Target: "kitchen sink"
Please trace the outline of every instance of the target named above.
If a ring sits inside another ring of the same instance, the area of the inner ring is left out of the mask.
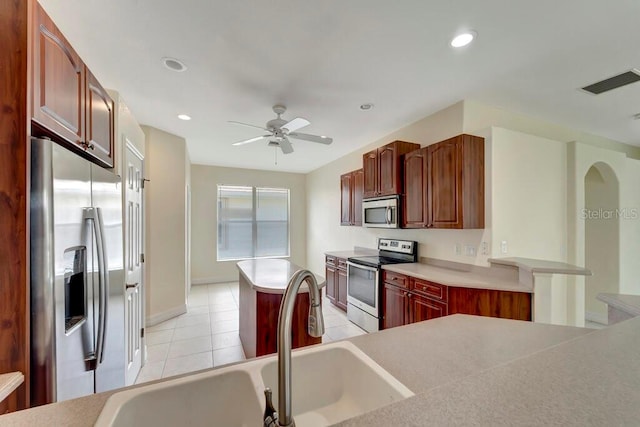
[[[166,425],[207,426],[214,425],[261,426],[265,402],[263,390],[268,386],[273,390],[274,406],[278,407],[277,355],[136,388],[116,393],[109,398],[96,423],[97,427],[116,426],[151,426]],[[294,419],[298,427],[330,425],[411,396],[412,392],[387,372],[353,344],[345,341],[302,349],[292,352],[292,406]]]
[[[259,398],[249,371],[230,367],[206,372],[116,393],[109,398],[97,421],[96,426],[140,427],[173,426],[208,426],[217,425],[254,427],[262,425],[263,400]]]
[[[330,425],[414,395],[411,391],[392,376],[354,345],[349,342],[340,342],[294,352],[292,359],[292,412],[297,427]],[[273,390],[274,406],[278,408],[278,370],[276,358],[263,366],[261,373],[264,384]]]

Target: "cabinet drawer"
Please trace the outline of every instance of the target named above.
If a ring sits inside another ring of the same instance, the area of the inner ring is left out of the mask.
[[[337,258],[337,265],[338,269],[345,270],[346,270],[347,266],[347,260],[342,258]]]
[[[336,265],[336,258],[333,256],[326,256],[326,263],[327,265],[335,267]]]
[[[447,298],[447,287],[443,285],[419,279],[414,279],[412,289],[417,292],[422,294],[428,297],[438,299],[446,302]]]
[[[401,274],[388,271],[384,270],[383,273],[383,278],[384,282],[390,284],[404,288],[409,289],[409,280],[407,276]]]

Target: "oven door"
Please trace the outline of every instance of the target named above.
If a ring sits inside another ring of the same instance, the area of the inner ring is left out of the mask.
[[[347,302],[377,318],[379,317],[379,272],[377,268],[362,265],[351,262],[347,262]]]

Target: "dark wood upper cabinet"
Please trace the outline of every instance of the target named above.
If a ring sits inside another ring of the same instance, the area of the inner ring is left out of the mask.
[[[362,210],[363,188],[363,170],[359,169],[342,175],[340,179],[341,205],[341,225],[349,225],[362,226]]]
[[[442,142],[428,146],[427,182],[428,206],[428,226],[435,228],[484,228],[484,138],[463,134]]]
[[[352,213],[352,173],[348,173],[341,175],[340,180],[341,204],[341,225],[351,225]]]
[[[403,199],[402,220],[402,228],[422,228],[427,226],[427,182],[426,184],[427,176],[426,170],[427,164],[427,152],[425,148],[408,153],[404,157],[404,177],[405,191]]]
[[[378,178],[378,150],[376,149],[363,155],[363,168],[364,174],[363,197],[366,198],[376,197],[378,192],[377,180]]]
[[[84,64],[68,42],[42,8],[38,4],[35,13],[33,44],[33,96],[32,117],[39,124],[74,144],[81,144],[85,142],[85,131],[84,127],[85,115],[84,107],[85,99],[85,69]]]
[[[75,52],[72,47],[39,4],[35,3],[35,21],[33,27],[33,60],[32,83],[33,100],[31,117],[39,130],[33,136],[47,136],[76,150],[102,166],[110,168],[114,166],[114,102]]]
[[[351,174],[353,174],[352,189],[352,205],[353,225],[358,226],[362,226],[362,202],[363,198],[364,178],[364,174],[363,169],[358,169]]]
[[[107,93],[90,71],[86,68],[86,102],[85,106],[86,110],[86,139],[88,143],[87,152],[94,157],[105,166],[110,167],[114,166],[113,158],[114,142],[114,103]]]
[[[405,154],[420,148],[419,144],[401,141],[395,141],[364,154],[363,159],[364,185],[363,198],[369,198],[385,196],[400,195],[403,191],[403,171],[402,156]]]

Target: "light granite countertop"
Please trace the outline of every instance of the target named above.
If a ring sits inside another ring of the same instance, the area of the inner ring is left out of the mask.
[[[6,398],[18,387],[24,382],[24,375],[20,372],[10,372],[12,373],[0,374],[0,403]]]
[[[521,419],[533,424],[533,415],[539,413],[543,420],[551,420],[555,410],[565,402],[575,403],[575,396],[565,390],[580,380],[577,374],[585,375],[585,384],[575,384],[584,394],[589,391],[595,396],[605,398],[610,384],[616,391],[628,385],[636,387],[626,391],[627,399],[610,408],[617,410],[640,410],[637,404],[640,385],[635,386],[640,373],[637,368],[638,349],[628,344],[640,342],[640,324],[620,329],[625,323],[597,332],[587,329],[547,325],[500,319],[462,315],[454,315],[349,339],[395,377],[417,394],[413,397],[348,421],[344,425],[362,426],[377,425],[423,425],[434,416],[434,426],[454,423],[470,425],[476,422],[474,411],[494,415],[498,422],[485,424],[511,423],[515,418],[509,411],[529,411]],[[0,426],[37,426],[41,425],[90,426],[94,424],[106,400],[114,391],[0,416]],[[504,377],[515,383],[526,396],[520,401],[502,390]],[[562,389],[566,394],[555,393],[556,405],[548,407],[529,406],[530,402],[544,399],[555,388]],[[531,360],[522,367],[505,373],[504,368],[511,366],[521,366],[525,357]],[[590,340],[582,344],[582,355],[573,347],[576,340]],[[483,395],[490,405],[476,407]],[[627,372],[626,383],[614,385]],[[598,350],[584,350],[592,341]],[[605,406],[599,405],[604,417],[609,413]],[[609,335],[615,342],[614,348],[606,342]],[[470,389],[461,391],[459,384],[469,384]],[[594,388],[594,376],[602,381]],[[629,338],[624,350],[622,336]],[[494,395],[484,396],[488,387]],[[597,373],[603,367],[608,375]],[[440,394],[440,390],[448,397],[444,401]],[[431,400],[440,402],[436,405],[430,404]],[[562,358],[563,353],[569,355],[567,359]],[[568,345],[566,352],[559,351]],[[515,380],[507,375],[517,375]]]
[[[591,276],[592,272],[585,268],[562,262],[526,258],[516,257],[509,258],[490,258],[488,261],[493,264],[503,265],[517,267],[526,271],[533,273],[562,274],[577,275]]]
[[[443,285],[479,289],[498,290],[533,293],[532,287],[520,283],[516,280],[510,280],[499,277],[491,277],[472,272],[460,271],[452,269],[440,267],[422,263],[409,263],[405,264],[400,264],[384,265],[382,269],[438,283]]]
[[[342,258],[346,259],[352,257],[360,256],[364,256],[378,254],[378,251],[373,249],[367,249],[364,248],[360,249],[349,250],[337,251],[328,251],[324,254],[328,256],[333,256],[338,258]]]
[[[239,272],[253,289],[258,292],[276,294],[283,294],[291,277],[294,273],[302,268],[284,259],[256,259],[254,260],[247,260],[238,262],[237,265]],[[325,284],[325,278],[314,274],[318,285],[322,288]],[[304,282],[299,289],[299,292],[308,292],[308,287]]]
[[[610,306],[623,311],[628,314],[632,316],[640,316],[640,295],[612,294],[614,293],[602,293],[597,295],[597,299],[604,302]]]

